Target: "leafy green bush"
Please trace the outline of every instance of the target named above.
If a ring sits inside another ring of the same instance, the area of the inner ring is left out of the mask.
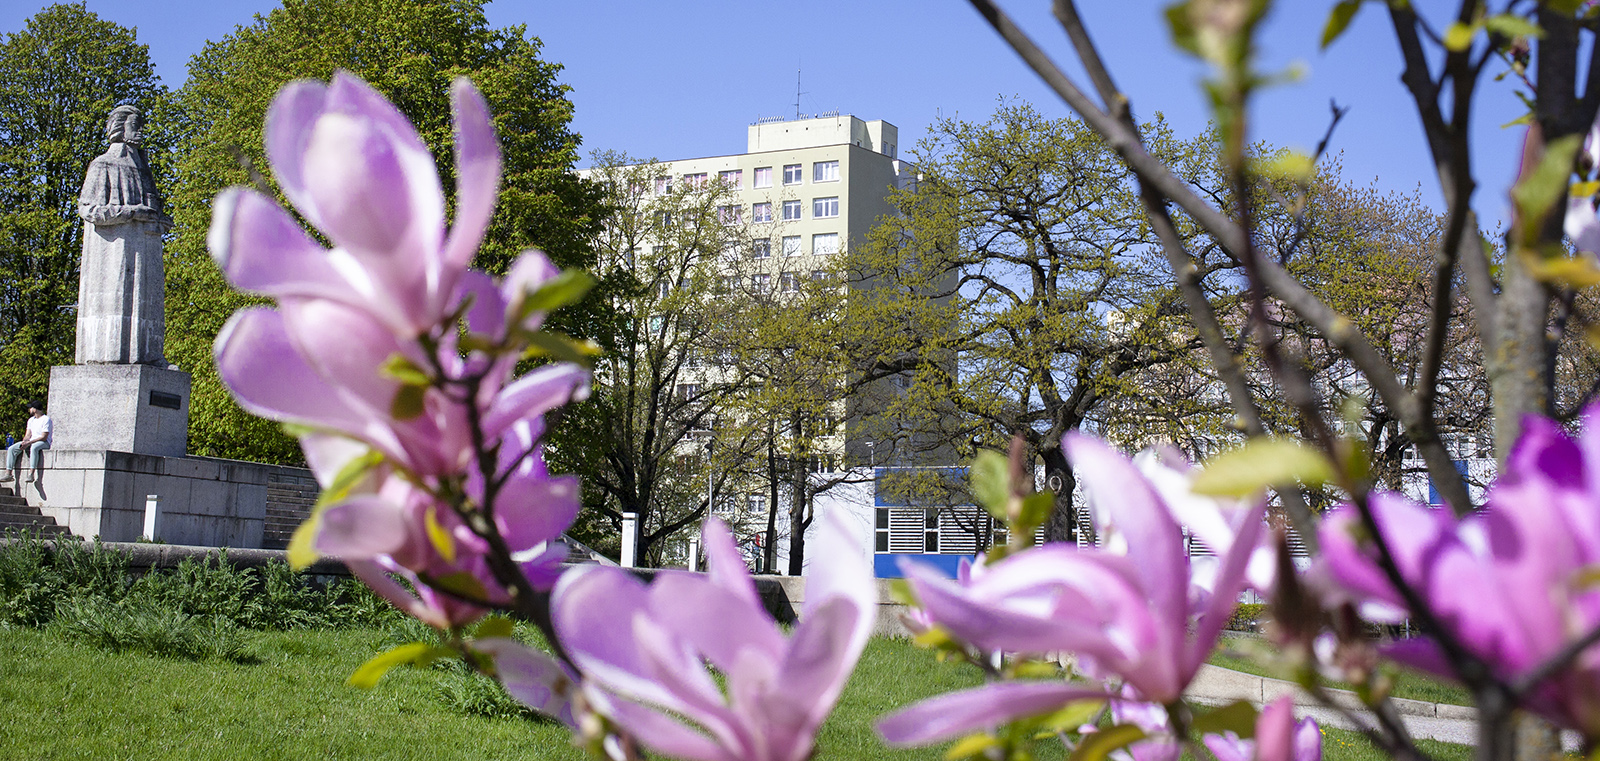
[[[63,602],[47,630],[115,652],[139,652],[153,655],[194,660],[220,659],[243,663],[256,662],[260,660],[243,633],[227,618],[190,616],[176,610],[145,606],[129,608],[94,599]]]
[[[355,627],[380,628],[405,616],[357,581],[340,579],[321,587],[277,561],[258,568],[239,568],[228,562],[225,550],[209,557],[185,559],[176,568],[134,575],[126,552],[94,542],[64,541],[49,544],[36,534],[10,533],[0,545],[0,624],[40,627],[50,624],[65,603],[112,604],[128,610],[151,609],[203,619],[223,619],[236,628],[261,630],[324,629]]]
[[[1237,606],[1234,611],[1227,626],[1227,630],[1245,632],[1260,632],[1260,625],[1267,608],[1266,604],[1252,603],[1245,603]]]

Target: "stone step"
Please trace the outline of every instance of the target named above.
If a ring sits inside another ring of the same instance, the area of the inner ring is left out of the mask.
[[[0,504],[0,515],[27,515],[42,516],[40,509],[25,502],[17,503],[4,502]]]

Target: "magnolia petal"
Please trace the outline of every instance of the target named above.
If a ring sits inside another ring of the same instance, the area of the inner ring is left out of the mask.
[[[781,702],[790,708],[797,723],[795,742],[809,746],[816,731],[836,703],[864,647],[865,640],[855,635],[864,621],[870,631],[873,609],[861,609],[848,599],[835,597],[804,617],[794,631],[776,679],[779,690],[768,698],[771,703]]]
[[[687,641],[717,668],[725,673],[732,672],[741,652],[751,650],[759,652],[773,664],[781,660],[786,649],[783,634],[763,608],[698,574],[663,573],[651,584],[650,609],[652,618]]]
[[[1257,752],[1257,761],[1293,761],[1292,757],[1294,734],[1293,697],[1284,696],[1267,705],[1258,716],[1255,729],[1255,740]]]
[[[208,247],[214,260],[232,285],[242,290],[276,297],[325,298],[359,304],[359,297],[329,261],[328,252],[308,236],[291,216],[269,198],[251,188],[231,187],[220,192],[213,203],[212,223],[207,237]]]
[[[291,343],[280,314],[266,307],[253,307],[236,312],[218,335],[213,349],[219,376],[245,410],[262,417],[340,431],[392,452],[399,450],[398,443],[387,429],[352,407],[341,390],[328,384],[301,356]]]
[[[496,510],[495,520],[509,547],[516,552],[556,539],[570,526],[581,508],[578,479],[574,476],[554,477],[520,473],[511,477],[500,490]]]
[[[1323,737],[1318,721],[1311,717],[1307,717],[1299,721],[1296,725],[1293,741],[1293,761],[1322,761]]]
[[[486,102],[481,94],[466,77],[458,77],[452,84],[451,93],[455,138],[457,201],[455,220],[446,240],[443,256],[443,267],[464,270],[475,255],[492,217],[501,175],[501,154]]]
[[[743,556],[739,551],[730,530],[720,519],[712,518],[706,521],[702,529],[703,547],[707,560],[707,577],[715,584],[725,589],[752,607],[760,607],[761,603]]]
[[[1186,685],[1209,656],[1238,603],[1238,599],[1247,582],[1246,576],[1262,534],[1264,505],[1250,510],[1227,555],[1222,557],[1222,563],[1215,580],[1211,598],[1197,625],[1181,680]]]
[[[648,747],[662,754],[691,761],[746,761],[706,735],[655,709],[624,700],[616,699],[605,704],[604,710],[614,722],[625,728],[630,735]]]
[[[888,744],[896,746],[926,745],[951,739],[971,732],[988,729],[1021,717],[1041,715],[1058,709],[1069,702],[1082,699],[1107,699],[1113,697],[1101,690],[1059,682],[997,682],[981,687],[942,695],[913,705],[880,719],[877,725],[878,732]]]
[[[1563,224],[1564,230],[1576,249],[1581,252],[1600,254],[1600,220],[1597,216],[1593,197],[1569,195]]]
[[[326,508],[322,511],[314,546],[319,553],[343,559],[372,558],[381,555],[391,555],[401,550],[411,531],[407,524],[409,513],[401,507],[376,495],[361,495]]]
[[[534,370],[503,389],[485,413],[482,424],[485,436],[497,439],[505,429],[517,421],[542,414],[567,403],[587,399],[590,389],[588,371],[576,365],[562,363],[544,366]]]
[[[352,559],[344,562],[352,574],[380,596],[392,603],[397,609],[437,629],[448,629],[451,623],[443,611],[424,602],[392,578],[384,566],[372,560]]]
[[[1233,731],[1222,735],[1208,734],[1203,736],[1202,741],[1206,747],[1216,757],[1216,761],[1255,761],[1255,741],[1240,739]]]
[[[569,694],[578,680],[560,662],[541,652],[535,651],[512,638],[495,638],[476,639],[472,644],[473,649],[488,654],[494,658],[496,674],[500,683],[512,697],[530,708],[557,719],[571,728],[577,729]]]
[[[554,587],[551,604],[552,619],[558,635],[581,671],[613,692],[673,709],[682,702],[650,678],[648,665],[640,653],[631,622],[635,616],[647,610],[648,600],[646,586],[625,569],[595,566],[576,568],[564,573]]]
[[[1181,533],[1161,498],[1125,457],[1098,439],[1073,432],[1065,436],[1062,444],[1074,468],[1085,483],[1093,506],[1111,515],[1118,531],[1127,538],[1130,557],[1143,580],[1142,587],[1164,621],[1182,621],[1186,615],[1188,578],[1187,553],[1183,547]]]
[[[503,296],[509,309],[519,309],[526,297],[552,278],[556,277],[560,272],[542,251],[531,249],[522,253],[512,265],[502,283]],[[521,326],[528,330],[536,330],[546,316],[542,313],[536,312],[526,317]]]
[[[269,105],[264,133],[267,158],[273,174],[284,194],[314,224],[318,224],[306,187],[301,160],[314,123],[324,110],[328,87],[326,83],[310,80],[296,80],[284,85]]]

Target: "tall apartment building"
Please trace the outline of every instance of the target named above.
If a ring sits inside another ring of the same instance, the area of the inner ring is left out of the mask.
[[[768,119],[748,126],[747,152],[741,154],[665,161],[669,175],[657,179],[658,185],[674,182],[721,182],[736,192],[738,207],[729,209],[732,221],[749,223],[752,231],[772,230],[772,238],[753,238],[751,256],[772,259],[776,272],[809,273],[807,265],[839,252],[845,246],[860,244],[879,217],[889,213],[888,192],[910,180],[909,167],[897,158],[898,129],[883,120],[865,121],[848,114],[793,120]]]

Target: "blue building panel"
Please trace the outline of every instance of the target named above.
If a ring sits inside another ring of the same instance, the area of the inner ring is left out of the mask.
[[[900,559],[907,559],[913,562],[934,566],[943,572],[946,576],[954,578],[958,571],[961,560],[967,556],[952,554],[938,554],[881,553],[874,555],[875,577],[880,578],[903,578],[899,563]]]

